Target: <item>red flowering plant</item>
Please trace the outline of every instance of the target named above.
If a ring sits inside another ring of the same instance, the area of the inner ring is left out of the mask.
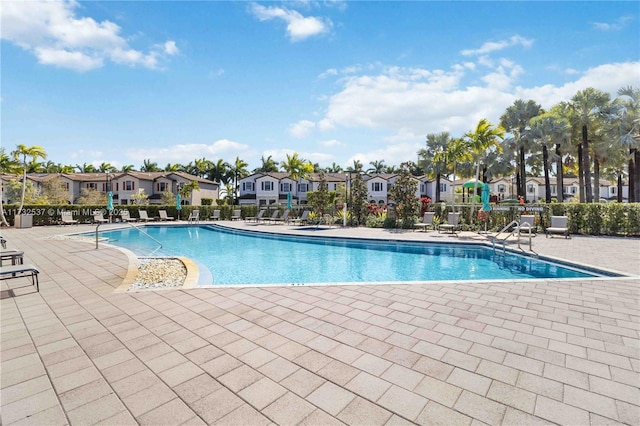
[[[421,214],[422,216],[425,212],[429,211],[429,206],[432,201],[430,197],[425,196],[420,198],[421,206]]]
[[[477,216],[479,220],[483,221],[483,222],[488,220],[489,216],[489,212],[486,211],[481,209],[481,210],[478,211]]]

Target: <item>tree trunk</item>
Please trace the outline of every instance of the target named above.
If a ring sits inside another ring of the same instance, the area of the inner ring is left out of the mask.
[[[630,155],[628,163],[628,203],[635,202],[635,166],[634,162],[635,154],[635,149],[631,148],[630,151]]]
[[[556,177],[557,201],[562,204],[563,201],[563,168],[562,157],[560,149],[560,144],[556,144],[555,152],[557,157],[556,170]]]
[[[2,196],[3,192],[3,183],[1,179],[0,180],[0,220],[1,224],[6,226],[9,227],[9,225],[7,221],[4,213]]]
[[[526,167],[525,160],[525,150],[524,146],[521,146],[519,156],[520,154],[520,164],[521,186],[522,184],[520,191],[522,193],[518,194],[523,197],[526,203],[527,200],[526,197],[526,174],[525,165]]]
[[[594,156],[594,191],[593,198],[596,203],[600,201],[600,187],[599,178],[600,168],[599,161],[597,156]]]
[[[521,194],[520,195],[522,185],[521,182],[521,178],[519,169],[519,165],[518,168],[516,172],[516,198],[518,198]],[[511,194],[512,197],[515,194]]]
[[[589,149],[589,145],[587,129],[586,124],[582,128],[582,134],[583,156],[583,167],[585,190],[585,199],[586,203],[593,203],[593,193],[592,188],[590,166]]]
[[[544,169],[545,191],[545,202],[550,204],[551,200],[551,190],[549,174],[548,153],[547,145],[543,145],[543,165]]]
[[[441,178],[441,174],[437,172],[436,177],[436,183],[435,198],[435,202],[439,203],[441,200],[440,182]]]
[[[623,196],[622,192],[623,186],[623,179],[622,172],[618,172],[617,187],[617,201],[620,203],[624,202],[623,201]]]
[[[585,203],[585,191],[584,180],[583,157],[583,148],[582,144],[578,144],[578,160],[579,194],[579,199],[580,203]]]
[[[480,164],[478,160],[477,164],[475,176],[474,188],[473,192],[472,203],[470,211],[470,215],[469,222],[471,223],[473,222],[473,218],[475,207],[476,198],[475,195],[477,192],[478,187],[478,183],[480,168]]]

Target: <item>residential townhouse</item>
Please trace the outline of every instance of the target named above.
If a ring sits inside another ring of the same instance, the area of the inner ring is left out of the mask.
[[[307,192],[318,190],[320,179],[320,173],[311,173],[295,182],[288,173],[280,172],[272,172],[268,173],[255,173],[239,180],[239,205],[267,205],[275,203],[286,203],[290,192],[293,204],[307,204]],[[398,174],[362,174],[363,179],[367,187],[367,199],[370,203],[385,204],[389,201],[390,190],[397,178]],[[325,173],[325,179],[329,191],[334,191],[351,185],[353,176],[349,173]],[[422,177],[414,177],[418,185],[416,192],[417,197],[427,196],[434,199],[435,195],[435,181]],[[449,197],[450,181],[445,178],[441,179],[442,198]]]
[[[97,173],[71,173],[49,174],[28,174],[27,179],[31,181],[37,189],[42,189],[46,182],[58,177],[68,192],[71,203],[75,203],[82,193],[82,189],[95,190],[103,193],[112,192],[114,203],[124,205],[136,203],[132,197],[142,189],[148,196],[149,204],[161,204],[163,191],[177,194],[183,186],[193,181],[197,181],[200,189],[192,192],[190,196],[182,197],[182,203],[186,205],[202,205],[202,198],[219,199],[219,184],[215,182],[182,172],[133,172]],[[21,180],[22,176],[8,175],[2,175],[3,184],[13,179]],[[4,190],[2,196],[5,203],[17,202],[17,200],[9,200]]]

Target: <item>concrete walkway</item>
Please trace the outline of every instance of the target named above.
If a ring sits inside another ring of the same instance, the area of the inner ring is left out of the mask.
[[[217,288],[114,293],[130,271],[129,258],[120,250],[79,241],[47,238],[67,232],[92,231],[93,225],[1,230],[10,247],[25,251],[25,261],[40,268],[40,294],[24,279],[2,281],[1,321],[1,424],[131,425],[136,424],[308,425],[483,424],[640,424],[640,363],[639,312],[640,239],[577,237],[571,239],[535,237],[533,247],[539,254],[621,271],[633,277],[580,280],[540,280],[509,282],[468,282],[390,285]],[[431,232],[390,232],[378,229],[335,229],[321,234],[387,239],[482,240],[486,237],[468,233],[457,237]],[[224,222],[228,226],[291,233],[304,232],[290,225],[258,225]]]

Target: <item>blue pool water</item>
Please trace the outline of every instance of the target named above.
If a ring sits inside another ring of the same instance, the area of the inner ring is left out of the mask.
[[[126,248],[141,256],[186,256],[209,269],[216,285],[243,284],[296,284],[352,282],[397,282],[455,280],[515,280],[537,278],[580,278],[600,276],[596,273],[585,271],[520,255],[496,253],[490,248],[473,245],[463,245],[343,239],[315,237],[296,237],[231,230],[213,226],[147,226],[140,228],[163,244],[162,248],[148,236],[133,228],[101,232],[101,236],[109,238],[109,243]]]

